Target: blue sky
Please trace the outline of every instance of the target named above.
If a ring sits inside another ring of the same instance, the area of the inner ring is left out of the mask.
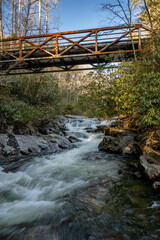
[[[78,30],[92,28],[100,27],[106,25],[103,20],[102,12],[98,9],[100,9],[100,0],[60,0],[59,8],[60,18],[59,31],[63,31]]]

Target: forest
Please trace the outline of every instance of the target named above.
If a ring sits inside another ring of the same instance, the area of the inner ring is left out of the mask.
[[[135,53],[134,58],[129,61],[123,61],[112,71],[108,71],[101,67],[94,71],[43,74],[26,75],[1,77],[0,82],[0,119],[1,129],[6,128],[8,124],[26,124],[29,122],[33,124],[38,124],[54,115],[77,114],[92,117],[105,118],[122,115],[128,117],[132,125],[140,129],[159,126],[160,120],[160,96],[159,92],[160,80],[160,36],[159,32],[160,24],[160,4],[158,0],[136,0],[128,1],[128,5],[124,5],[120,0],[115,4],[102,3],[101,11],[111,12],[113,16],[117,19],[117,23],[120,23],[129,25],[135,22],[139,22],[150,28],[150,36],[139,56]],[[47,0],[43,1],[39,0],[12,0],[5,1],[1,0],[0,5],[0,34],[1,38],[12,37],[23,35],[30,35],[36,32],[43,33],[53,32],[53,28],[57,28],[58,20],[56,14],[56,8],[59,1]]]

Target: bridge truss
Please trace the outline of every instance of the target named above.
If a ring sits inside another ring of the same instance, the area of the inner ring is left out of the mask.
[[[143,43],[148,37],[149,33],[149,29],[140,24],[136,24],[131,26],[121,26],[101,28],[92,29],[76,31],[64,32],[31,36],[25,36],[0,40],[0,73],[1,75],[44,72],[71,71],[75,70],[75,66],[90,64],[94,67],[104,63],[111,62],[113,58],[120,62],[122,59],[133,58],[133,43],[136,52],[141,52]],[[131,34],[132,32],[133,41],[131,41]],[[83,69],[87,70],[85,68],[80,68],[77,70]]]

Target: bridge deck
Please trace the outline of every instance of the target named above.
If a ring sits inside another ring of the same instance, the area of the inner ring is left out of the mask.
[[[0,68],[1,74],[8,74],[15,70],[35,70],[39,71],[45,68],[52,67],[56,67],[64,69],[70,69],[76,65],[100,63],[109,62],[116,55],[117,60],[120,61],[123,59],[133,57],[133,44],[131,40],[131,31],[133,38],[134,46],[136,51],[141,51],[143,43],[148,36],[149,29],[140,24],[129,26],[123,26],[100,28],[85,30],[65,32],[32,36],[28,36],[4,39],[0,42]]]

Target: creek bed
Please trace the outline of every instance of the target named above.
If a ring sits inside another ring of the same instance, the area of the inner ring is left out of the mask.
[[[159,196],[154,194],[150,186],[140,180],[131,177],[120,173],[126,172],[126,162],[129,158],[128,156],[109,154],[98,151],[98,145],[103,138],[103,134],[97,133],[86,132],[86,129],[95,129],[96,125],[108,125],[110,122],[100,122],[95,119],[71,119],[66,122],[67,131],[67,135],[78,138],[82,142],[77,142],[74,148],[58,154],[53,154],[46,156],[32,158],[30,161],[21,161],[21,166],[19,166],[13,171],[5,172],[3,168],[0,168],[0,240],[85,240],[156,240],[160,239],[160,203]]]

